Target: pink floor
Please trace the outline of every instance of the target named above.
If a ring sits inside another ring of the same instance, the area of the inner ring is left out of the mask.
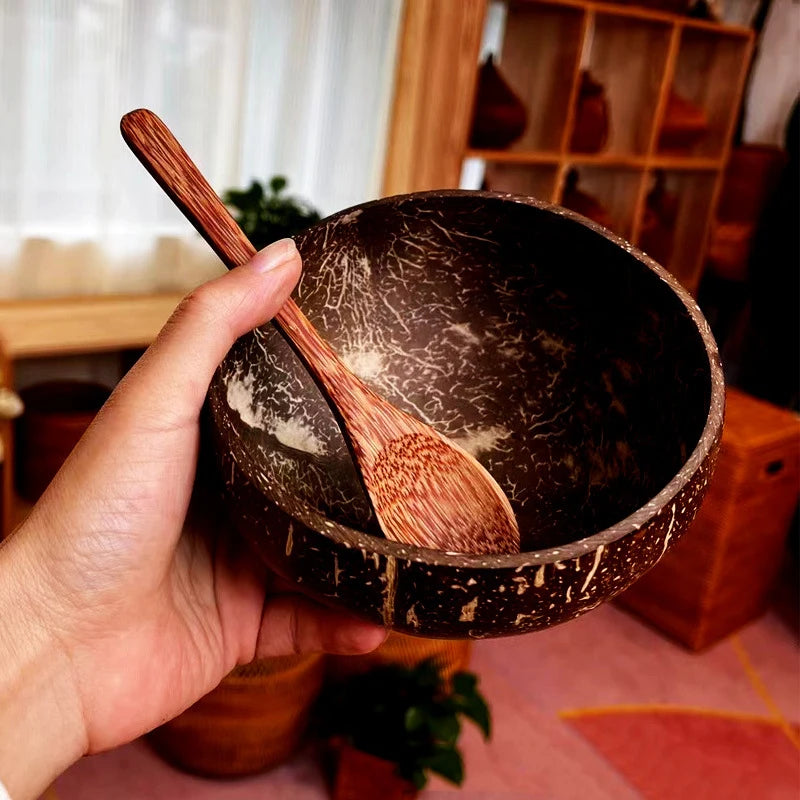
[[[690,654],[610,604],[568,624],[525,637],[476,643],[472,665],[494,712],[494,736],[487,745],[470,727],[463,737],[467,779],[461,791],[441,781],[432,780],[421,799],[448,798],[458,791],[464,800],[739,800],[796,800],[800,795],[800,666],[796,633],[773,612],[701,655]],[[313,758],[306,754],[264,776],[228,782],[211,781],[185,775],[165,765],[140,741],[109,753],[85,759],[63,775],[45,795],[45,800],[174,800],[251,800],[258,798],[317,800],[328,796]]]

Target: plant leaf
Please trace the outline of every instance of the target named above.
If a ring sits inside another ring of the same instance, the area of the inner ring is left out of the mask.
[[[424,759],[425,765],[432,771],[437,773],[454,784],[459,786],[463,783],[464,775],[464,770],[462,758],[456,748],[452,748],[441,749],[434,754]]]
[[[422,728],[425,723],[425,715],[422,709],[418,706],[411,706],[406,711],[404,720],[405,728],[408,732],[414,732]]]
[[[419,768],[414,770],[410,777],[411,781],[418,790],[423,789],[427,782],[427,777],[423,769]]]
[[[273,194],[279,194],[287,185],[288,181],[284,176],[278,175],[274,175],[270,182],[270,188]]]
[[[474,693],[476,690],[478,680],[475,674],[467,672],[457,672],[452,677],[452,686],[455,693],[461,695],[468,695]]]
[[[459,706],[460,711],[471,720],[476,723],[483,733],[485,738],[489,738],[491,734],[491,721],[489,709],[483,697],[477,693],[467,697],[462,697]]]
[[[449,745],[455,744],[460,732],[460,724],[455,713],[443,715],[431,716],[429,720],[429,725],[432,735],[439,741]]]

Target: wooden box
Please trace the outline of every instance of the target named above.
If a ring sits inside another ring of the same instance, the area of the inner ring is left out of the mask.
[[[786,549],[786,536],[797,504],[800,485],[800,416],[731,389],[727,394],[726,420],[718,463],[705,500],[696,519],[681,541],[650,571],[618,599],[621,604],[693,650],[705,648],[747,623],[765,610]]]

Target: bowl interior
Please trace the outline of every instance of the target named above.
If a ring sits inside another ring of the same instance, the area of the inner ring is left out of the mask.
[[[506,490],[519,520],[524,552],[583,539],[621,520],[652,499],[674,477],[697,444],[709,412],[711,389],[709,358],[694,320],[669,284],[635,255],[581,222],[547,208],[496,196],[442,192],[380,201],[331,217],[297,238],[305,269],[296,300],[349,366],[382,396],[446,434],[476,456]],[[337,421],[311,378],[280,334],[270,324],[239,340],[223,363],[214,386],[236,437],[237,459],[254,484],[291,514],[293,504],[304,503],[333,520],[363,531],[378,532]]]

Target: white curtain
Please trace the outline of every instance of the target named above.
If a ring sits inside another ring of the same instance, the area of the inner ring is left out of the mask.
[[[0,0],[0,297],[186,288],[220,267],[123,144],[118,129],[120,115],[143,105],[156,111],[174,131],[217,190],[280,173],[289,177],[290,189],[326,213],[379,195],[401,0]]]
[[[800,94],[800,4],[795,0],[773,0],[762,34],[745,99],[745,110],[743,138],[746,142],[785,146],[787,127],[792,109]]]

